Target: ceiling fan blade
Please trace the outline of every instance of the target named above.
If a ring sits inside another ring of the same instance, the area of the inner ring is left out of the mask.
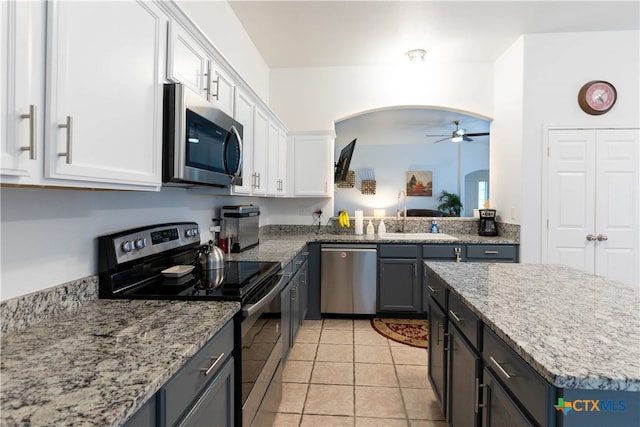
[[[448,136],[444,138],[439,140],[433,141],[433,143],[437,143],[447,140],[448,140],[451,138]]]
[[[489,132],[484,132],[482,133],[469,133],[465,135],[471,137],[480,136],[486,136],[490,135]]]
[[[462,137],[464,142],[465,141],[472,141],[474,140],[466,135],[464,135]]]
[[[444,134],[428,134],[424,136],[428,137],[447,137],[450,135]]]

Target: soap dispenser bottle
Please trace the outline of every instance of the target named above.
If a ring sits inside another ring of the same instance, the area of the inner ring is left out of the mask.
[[[374,233],[374,227],[372,223],[371,219],[370,219],[366,228],[366,234],[369,235],[373,235]]]
[[[433,218],[431,224],[431,232],[432,234],[436,234],[439,233],[439,229],[436,221],[435,218]]]
[[[385,234],[386,232],[386,226],[383,220],[381,219],[379,224],[378,227],[378,234]]]

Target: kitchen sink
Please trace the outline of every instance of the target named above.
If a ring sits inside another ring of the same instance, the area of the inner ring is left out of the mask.
[[[387,233],[379,234],[379,238],[383,239],[396,240],[457,240],[457,238],[453,236],[442,233],[438,233],[434,234],[430,233],[422,233],[400,232],[393,232],[391,233]]]

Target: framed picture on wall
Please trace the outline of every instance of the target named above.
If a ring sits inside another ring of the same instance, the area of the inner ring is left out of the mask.
[[[432,171],[405,171],[406,193],[407,196],[421,196],[432,197],[432,190],[433,186],[432,179]]]

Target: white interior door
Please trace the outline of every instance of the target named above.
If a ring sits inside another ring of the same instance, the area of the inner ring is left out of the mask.
[[[639,170],[640,158],[639,154],[640,130],[617,129],[619,130],[598,130],[596,152],[596,184],[595,233],[599,239],[595,241],[595,273],[630,284],[639,284],[640,244],[640,231],[638,213],[640,201]]]
[[[640,130],[635,129],[549,130],[548,195],[547,262],[568,265],[587,272],[639,286],[640,242]]]
[[[550,130],[549,135],[548,191],[548,263],[568,265],[587,272],[594,273],[595,244],[593,240],[595,224],[595,135],[594,131],[570,130]]]

